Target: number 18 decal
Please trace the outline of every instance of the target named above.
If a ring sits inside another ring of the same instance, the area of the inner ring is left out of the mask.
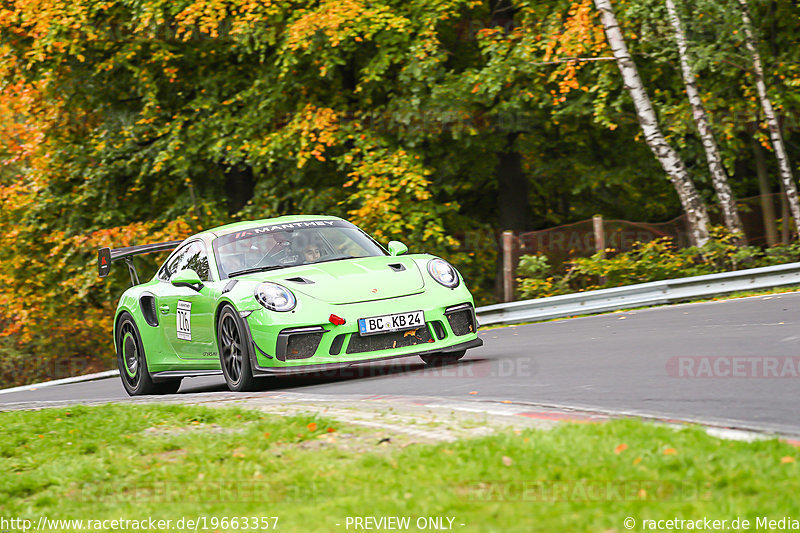
[[[177,305],[176,321],[177,323],[177,337],[178,339],[191,341],[191,302],[183,301],[178,300]]]

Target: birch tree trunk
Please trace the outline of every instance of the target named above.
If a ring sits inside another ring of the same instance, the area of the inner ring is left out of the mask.
[[[722,210],[724,222],[729,231],[745,235],[736,205],[735,199],[729,184],[728,176],[722,161],[718,146],[711,128],[707,113],[703,105],[696,82],[696,76],[688,61],[688,49],[686,37],[675,5],[674,0],[665,0],[670,22],[674,30],[679,52],[681,71],[688,99],[691,106],[693,118],[699,133],[706,156],[713,186]]]
[[[764,149],[755,137],[750,134],[750,140],[753,151],[759,186],[759,193],[761,197],[762,217],[764,227],[768,246],[772,247],[778,242],[778,238],[776,224],[776,217],[772,192],[770,186]],[[779,198],[779,201],[783,202],[782,193]]]
[[[761,61],[753,31],[752,21],[750,17],[747,0],[739,0],[745,36],[745,45],[752,59],[757,91],[768,127],[773,147],[778,164],[780,177],[785,191],[791,214],[797,228],[800,228],[800,204],[788,157],[782,137],[781,130],[767,93]]]
[[[651,102],[644,88],[635,64],[627,48],[624,38],[609,0],[593,0],[599,12],[606,36],[621,73],[625,86],[633,100],[640,125],[647,143],[675,187],[684,210],[687,215],[694,244],[701,246],[709,240],[708,228],[710,224],[706,209],[685,166],[675,150],[667,142],[658,125],[656,115]]]

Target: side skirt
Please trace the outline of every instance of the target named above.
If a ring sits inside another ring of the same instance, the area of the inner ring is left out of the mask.
[[[187,370],[185,371],[164,371],[152,373],[151,377],[154,382],[162,382],[177,378],[196,377],[211,376],[222,375],[222,370]]]

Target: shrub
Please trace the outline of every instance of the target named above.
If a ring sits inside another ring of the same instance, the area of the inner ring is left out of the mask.
[[[526,255],[521,257],[517,271],[518,277],[518,294],[522,299],[538,298],[568,293],[729,271],[800,261],[800,243],[774,246],[765,250],[754,246],[737,246],[737,236],[720,227],[714,227],[711,232],[711,240],[701,247],[676,248],[671,238],[665,237],[643,243],[637,242],[631,251],[619,252],[611,248],[587,258],[577,258],[564,265],[560,272],[551,266],[544,255]]]

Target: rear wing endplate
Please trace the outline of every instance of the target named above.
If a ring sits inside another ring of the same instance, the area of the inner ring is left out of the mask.
[[[184,241],[169,241],[165,242],[111,249],[107,247],[98,249],[98,273],[100,277],[106,277],[110,271],[111,265],[114,262],[124,260],[127,264],[133,285],[139,285],[139,280],[138,275],[133,262],[133,257],[137,255],[163,251],[173,250]]]

